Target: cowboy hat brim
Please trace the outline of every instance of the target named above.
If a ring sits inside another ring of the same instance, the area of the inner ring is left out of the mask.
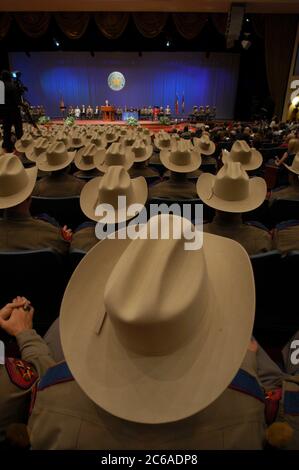
[[[28,176],[28,183],[25,188],[18,192],[12,195],[6,197],[0,196],[0,209],[4,209],[16,206],[16,205],[20,204],[28,198],[32,193],[36,182],[38,169],[36,165],[25,170]]]
[[[132,241],[128,239],[106,239],[97,244],[83,259],[73,274],[64,294],[60,315],[60,330],[64,354],[68,365],[77,383],[94,403],[113,415],[123,419],[139,423],[158,424],[181,420],[201,411],[219,397],[229,385],[235,376],[245,355],[252,334],[255,306],[254,278],[247,254],[241,245],[230,239],[204,233],[204,248],[209,284],[207,291],[206,320],[200,324],[192,340],[174,352],[167,355],[148,356],[140,355],[127,349],[121,342],[115,332],[109,316],[105,314],[104,293],[106,283],[113,268],[126,248]],[[78,287],[84,285],[84,296]],[[88,312],[82,320],[82,311]],[[94,360],[100,356],[101,360]]]
[[[211,140],[209,143],[209,147],[206,149],[201,146],[198,138],[194,138],[194,148],[199,150],[202,155],[206,155],[209,156],[215,153],[216,146]]]
[[[164,167],[172,171],[179,173],[188,173],[194,171],[200,167],[201,163],[201,158],[200,153],[199,153],[195,150],[191,151],[191,161],[189,165],[177,165],[173,164],[170,160],[171,151],[168,150],[164,151],[166,150],[160,152],[160,159]]]
[[[15,142],[15,148],[17,151],[22,153],[31,152],[34,146],[34,141],[27,146],[25,147],[22,145],[20,141],[16,141],[18,142]]]
[[[67,157],[66,161],[58,165],[50,165],[48,162],[46,153],[42,155],[42,158],[39,158],[37,162],[37,166],[39,170],[50,172],[55,171],[57,171],[67,167],[73,160],[75,156],[76,152],[72,151],[73,152],[67,152]]]
[[[102,176],[93,179],[87,183],[85,185],[82,189],[80,196],[80,205],[83,212],[89,219],[99,222],[105,217],[105,223],[119,223],[130,219],[136,216],[136,214],[128,214],[126,206],[123,210],[118,210],[114,209],[112,213],[106,212],[101,216],[95,216],[96,205],[105,204],[104,202],[98,199],[98,188]],[[133,189],[134,197],[132,204],[140,204],[144,206],[148,196],[148,190],[146,181],[142,176],[131,180]]]
[[[154,143],[154,145],[156,149],[161,151],[163,150],[167,150],[171,148],[171,140],[169,140],[169,145],[167,146],[161,146],[157,140],[155,138]]]
[[[77,152],[74,159],[74,163],[77,168],[84,171],[85,170],[91,170],[96,168],[96,161],[98,161],[102,154],[100,151],[104,149],[98,149],[96,153],[93,157],[93,162],[89,164],[84,163],[83,159],[82,158],[83,152],[84,154],[85,147],[84,147],[77,151]]]
[[[134,163],[143,162],[147,160],[152,157],[153,151],[153,146],[147,146],[146,149],[146,154],[142,157],[136,157],[133,151],[131,150],[132,155],[134,159]]]
[[[293,167],[288,165],[284,163],[282,164],[291,172],[295,174],[299,175],[299,169],[297,170],[293,168],[291,168]]]
[[[260,152],[259,153],[256,149],[252,148],[251,151],[251,158],[250,162],[246,163],[240,162],[244,170],[248,171],[257,169],[261,166],[263,162],[263,158]],[[224,163],[233,162],[236,160],[232,160],[230,156],[230,152],[226,151],[228,150],[223,150],[222,157],[222,162]]]
[[[247,199],[234,201],[230,200],[224,200],[216,196],[213,192],[213,188],[216,177],[209,173],[203,173],[198,179],[196,187],[199,198],[208,206],[221,211],[227,212],[238,213],[247,212],[255,209],[261,205],[264,201],[266,196],[267,190],[266,184],[263,178],[255,177],[249,179],[249,195]]]

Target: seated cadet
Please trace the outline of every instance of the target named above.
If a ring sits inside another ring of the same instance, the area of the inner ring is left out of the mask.
[[[160,159],[165,168],[170,169],[170,177],[168,180],[152,185],[149,190],[149,199],[156,198],[162,198],[179,200],[180,199],[191,199],[198,198],[195,185],[192,181],[188,179],[188,174],[198,169],[201,164],[201,157],[199,153],[190,148],[189,143],[182,140],[173,145],[172,150],[162,150],[160,153]]]
[[[269,232],[265,229],[259,228],[251,224],[246,224],[242,222],[242,213],[254,210],[262,204],[265,199],[267,190],[265,181],[262,178],[256,177],[250,179],[240,163],[228,162],[220,169],[216,176],[208,173],[203,173],[199,178],[197,184],[197,189],[198,195],[203,202],[210,207],[216,209],[216,215],[211,223],[204,224],[203,228],[205,233],[210,233],[233,239],[241,244],[247,251],[250,255],[271,250],[272,242]]]
[[[32,328],[32,322],[34,310],[27,299],[23,297],[17,297],[13,302],[0,309],[0,328],[10,335],[15,337],[21,354],[20,358],[5,357],[4,363],[0,360],[0,447],[6,436],[6,431],[9,426],[16,423],[27,423],[28,419],[30,402],[39,378],[43,376],[47,369],[55,364],[51,356],[48,348],[40,336]]]
[[[93,179],[86,184],[82,190],[80,197],[80,205],[83,212],[91,221],[99,222],[97,226],[93,223],[85,223],[75,231],[72,238],[71,249],[79,249],[87,252],[90,249],[103,238],[103,234],[108,232],[110,233],[115,231],[118,224],[124,225],[139,213],[135,210],[135,214],[129,214],[123,209],[119,207],[118,196],[125,196],[127,206],[134,204],[141,204],[142,208],[146,202],[148,193],[146,181],[144,177],[138,177],[131,180],[128,173],[124,167],[119,166],[108,166],[102,169],[106,172],[103,177],[98,177]],[[96,209],[109,204],[111,212],[104,215],[96,215]]]
[[[287,253],[295,250],[299,250],[299,220],[289,220],[284,222],[279,223],[275,228],[273,235],[273,248],[278,250],[282,253]]]
[[[236,140],[233,144],[229,153],[225,148],[222,152],[222,163],[233,162],[237,162],[241,163],[242,167],[245,171],[250,172],[259,168],[260,168],[263,162],[263,158],[260,152],[255,149],[250,147],[245,140]]]
[[[141,237],[133,240],[126,238],[105,239],[88,253],[73,275],[66,290],[60,314],[60,334],[66,361],[50,369],[40,382],[29,424],[29,431],[32,449],[262,449],[265,431],[264,410],[264,394],[257,377],[255,351],[247,348],[250,340],[255,308],[255,295],[250,260],[239,244],[229,239],[208,234],[202,247],[192,251],[186,250],[181,217],[164,215],[154,217],[142,229]],[[166,222],[170,227],[170,239],[149,239],[149,230],[160,231]],[[86,362],[86,358],[92,362],[92,368]]]
[[[193,134],[189,131],[189,127],[190,126],[186,125],[183,130],[183,131],[180,135],[180,137],[187,140],[191,139],[192,135]]]
[[[273,190],[271,193],[269,201],[271,205],[275,200],[280,199],[292,199],[299,200],[299,179],[298,181],[299,173],[299,151],[295,156],[291,165],[283,164],[288,171],[288,176],[289,186],[281,189]]]
[[[33,192],[34,196],[51,197],[64,197],[79,196],[82,188],[85,183],[74,176],[68,174],[70,165],[74,158],[76,152],[68,152],[65,146],[62,142],[55,142],[50,145],[46,153],[41,156],[37,161],[37,165],[38,169],[49,173],[49,175],[40,179],[36,184]]]
[[[37,166],[26,169],[23,166],[18,157],[12,154],[1,155],[0,164],[0,209],[4,209],[3,217],[0,221],[0,251],[29,250],[35,250],[45,248],[50,248],[62,254],[68,252],[68,244],[63,238],[59,227],[48,222],[34,218],[30,215],[31,195],[36,182],[37,172]]]
[[[131,178],[135,178],[139,176],[143,176],[146,180],[148,184],[150,184],[160,179],[160,176],[158,172],[152,168],[148,166],[148,161],[151,157],[153,153],[153,147],[148,141],[144,142],[141,138],[136,139],[134,143],[131,148],[131,151],[134,155],[134,162],[133,166],[129,170],[129,174]]]
[[[85,179],[91,179],[95,177],[104,175],[96,167],[96,161],[99,160],[100,150],[105,147],[101,146],[97,147],[96,144],[91,141],[86,146],[77,151],[74,161],[75,166],[80,170],[74,174],[75,177]]]

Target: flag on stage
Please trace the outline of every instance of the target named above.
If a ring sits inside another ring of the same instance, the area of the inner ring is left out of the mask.
[[[185,110],[185,101],[184,94],[183,92],[182,99],[182,105],[181,106],[182,114],[184,114]]]
[[[178,95],[176,95],[175,106],[175,113],[178,114],[179,114],[179,104]]]

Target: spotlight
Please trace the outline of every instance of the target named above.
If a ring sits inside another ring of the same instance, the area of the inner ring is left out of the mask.
[[[166,47],[170,47],[170,42],[171,41],[167,40],[166,45]]]
[[[248,18],[246,18],[246,22],[250,22],[250,19]]]
[[[60,42],[55,38],[53,38],[54,43],[57,48],[61,47],[60,46]]]

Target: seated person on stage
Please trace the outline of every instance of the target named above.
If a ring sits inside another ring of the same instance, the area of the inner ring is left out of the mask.
[[[76,152],[68,152],[65,146],[62,142],[55,142],[50,145],[46,153],[38,159],[37,163],[38,169],[49,173],[49,176],[42,177],[36,184],[34,190],[34,196],[51,197],[64,197],[79,196],[82,188],[84,186],[84,182],[74,176],[67,174]]]
[[[165,115],[168,117],[172,116],[171,115],[171,110],[169,105],[167,105],[165,109]]]
[[[203,173],[199,178],[197,184],[197,190],[199,198],[208,206],[216,209],[216,215],[211,223],[204,224],[203,228],[205,233],[210,233],[224,237],[230,238],[240,243],[247,251],[249,255],[272,250],[272,244],[271,236],[267,229],[255,226],[253,222],[252,224],[242,222],[242,213],[254,210],[262,204],[266,197],[267,189],[264,179],[257,177],[250,178],[239,162],[228,162],[220,169],[216,176],[208,173]]]
[[[74,112],[74,115],[76,119],[80,119],[81,113],[81,111],[78,105],[77,105]]]
[[[37,173],[37,166],[25,169],[18,157],[12,154],[7,154],[0,157],[0,185],[1,189],[0,202],[0,209],[4,209],[3,217],[0,221],[0,251],[30,250],[34,250],[50,248],[62,254],[68,251],[68,243],[63,239],[60,227],[49,222],[32,217],[30,213],[31,195],[36,181]]]
[[[131,178],[135,178],[141,176],[145,178],[148,184],[150,184],[160,179],[159,172],[148,166],[148,161],[151,157],[153,153],[153,146],[149,142],[145,143],[142,139],[136,139],[131,147],[131,151],[134,155],[134,162],[133,166],[129,170],[129,174]]]
[[[74,233],[72,238],[71,249],[78,249],[88,252],[102,238],[98,232],[96,237],[96,226],[95,221],[99,223],[97,227],[101,227],[106,233],[108,229],[113,232],[117,229],[117,224],[110,214],[108,216],[109,223],[107,223],[107,217],[102,223],[103,217],[95,214],[97,205],[104,204],[110,204],[115,209],[114,213],[118,220],[123,225],[133,217],[126,214],[121,214],[118,210],[118,196],[121,194],[127,196],[127,206],[136,203],[144,205],[147,199],[148,191],[146,181],[143,177],[139,177],[131,179],[126,169],[133,163],[132,158],[126,158],[125,166],[115,165],[109,166],[105,165],[103,169],[105,173],[103,177],[97,177],[85,184],[80,196],[80,202],[81,208],[84,213],[92,222],[88,222],[81,225]]]
[[[88,105],[87,109],[86,110],[86,115],[87,119],[92,119],[93,117],[93,107],[92,109],[91,105]]]
[[[149,199],[156,198],[162,198],[178,200],[183,199],[191,199],[198,198],[195,185],[192,181],[188,179],[188,174],[198,169],[201,164],[201,158],[199,153],[191,150],[188,142],[180,141],[170,150],[161,150],[160,155],[160,160],[166,169],[170,170],[170,177],[168,180],[152,185],[149,190]]]
[[[81,119],[85,119],[86,115],[86,109],[85,105],[82,105],[81,112]]]
[[[250,260],[238,243],[208,234],[201,250],[186,251],[184,235],[180,229],[178,240],[171,236],[166,240],[151,240],[147,237],[133,240],[105,239],[95,247],[78,267],[66,290],[60,314],[60,336],[66,360],[50,369],[40,381],[28,427],[32,449],[262,449],[266,430],[264,393],[258,378],[255,344],[250,340],[255,308],[255,297]],[[165,221],[165,215],[152,218],[156,233]],[[170,217],[166,223],[179,229],[183,223],[179,217]],[[91,368],[85,361],[94,358]],[[212,303],[215,291],[219,297]]]
[[[30,403],[39,379],[45,374],[49,367],[55,366],[55,363],[46,344],[43,340],[33,329],[32,321],[34,310],[29,301],[23,297],[17,297],[10,303],[0,309],[0,329],[12,337],[15,337],[21,354],[19,358],[5,357],[5,364],[0,363],[0,447],[4,444],[6,437],[7,448],[11,438],[15,435],[19,446],[25,448],[29,447],[29,440],[26,433],[20,443],[20,427],[26,431],[25,425],[28,423]]]
[[[95,109],[94,115],[94,119],[99,119],[99,106],[96,106]]]
[[[274,200],[281,199],[299,199],[299,179],[298,181],[299,173],[299,151],[295,156],[291,164],[289,165],[285,163],[283,165],[288,171],[288,176],[289,186],[282,189],[273,190],[271,193],[269,202],[272,204]]]

